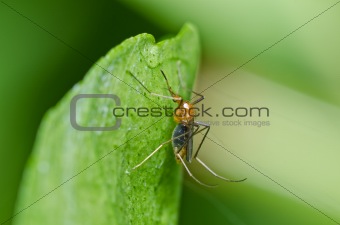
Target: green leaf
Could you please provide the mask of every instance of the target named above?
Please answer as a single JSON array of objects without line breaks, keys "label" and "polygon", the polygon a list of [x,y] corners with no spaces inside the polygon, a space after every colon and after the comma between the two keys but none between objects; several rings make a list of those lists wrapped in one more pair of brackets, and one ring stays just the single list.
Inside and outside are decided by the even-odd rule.
[{"label": "green leaf", "polygon": [[[180,85],[177,66],[179,65],[184,85],[191,90],[199,61],[199,43],[197,31],[192,25],[186,24],[176,37],[156,43],[152,35],[142,34],[128,39],[113,49],[93,66],[82,81],[75,85],[57,105],[47,113],[39,130],[34,149],[25,171],[14,218],[15,224],[164,224],[177,224],[181,184],[181,168],[175,161],[170,144],[164,147],[140,167],[135,170],[130,170],[146,157],[163,142],[170,139],[175,124],[172,117],[138,117],[136,113],[129,111],[129,115],[121,118],[121,127],[112,131],[81,131],[72,127],[70,121],[70,101],[79,94],[114,94],[120,98],[121,107],[177,107],[171,100],[149,95],[143,88],[127,71],[131,72],[152,92],[167,95],[166,84],[160,72],[160,68],[165,72],[172,88],[177,91]],[[76,122],[81,127],[111,127],[118,121],[111,113],[117,105],[111,98],[80,98],[76,105]],[[189,98],[189,92],[180,90],[180,94]]]}]

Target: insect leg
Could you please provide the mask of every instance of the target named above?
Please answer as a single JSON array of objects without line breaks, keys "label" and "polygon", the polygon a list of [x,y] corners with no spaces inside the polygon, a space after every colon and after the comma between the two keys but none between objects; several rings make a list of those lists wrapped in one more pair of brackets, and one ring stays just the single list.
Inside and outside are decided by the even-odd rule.
[{"label": "insect leg", "polygon": [[228,182],[241,182],[247,179],[248,178],[246,178],[239,180],[232,180],[221,176],[215,172],[208,166],[202,161],[198,158],[198,154],[205,139],[210,129],[210,125],[202,122],[194,122],[195,126],[202,126],[206,127],[202,129],[196,133],[194,135],[201,132],[206,129],[207,129],[201,142],[194,156],[194,160],[195,159],[206,169],[213,175],[216,177]]},{"label": "insect leg", "polygon": [[199,103],[197,102],[201,102],[204,98],[204,96],[196,92],[192,91],[192,92],[198,96],[200,97],[191,103],[192,104],[194,104],[192,105]]},{"label": "insect leg", "polygon": [[169,140],[163,143],[159,146],[150,154],[142,161],[138,164],[131,169],[134,170],[143,164],[150,158],[160,149],[166,144],[172,141],[172,139]]},{"label": "insect leg", "polygon": [[151,153],[142,161],[138,164],[131,169],[133,170],[141,166],[142,165],[149,159],[159,150],[166,144],[185,135],[189,133],[187,132],[186,132],[182,134],[170,139],[171,140],[168,140],[159,145],[155,150]]},{"label": "insect leg", "polygon": [[202,139],[194,156],[194,158],[196,158],[206,137],[208,133],[210,130],[210,125],[202,122],[194,121],[194,126],[199,126],[197,127],[204,126],[204,128],[200,130],[193,134],[194,135],[200,133],[205,130],[206,130],[206,131]]},{"label": "insect leg", "polygon": [[176,155],[177,157],[180,161],[186,170],[190,177],[191,177],[198,183],[204,186],[209,187],[215,187],[218,185],[209,185],[202,182],[195,177],[191,172],[187,166],[182,158],[178,152]]}]

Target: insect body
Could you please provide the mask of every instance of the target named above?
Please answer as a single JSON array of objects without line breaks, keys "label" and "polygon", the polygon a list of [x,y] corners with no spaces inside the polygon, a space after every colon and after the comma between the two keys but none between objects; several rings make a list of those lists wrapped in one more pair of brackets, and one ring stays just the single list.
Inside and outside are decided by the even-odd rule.
[{"label": "insect body", "polygon": [[[202,161],[198,158],[198,154],[205,139],[210,129],[210,125],[205,123],[199,122],[194,120],[195,114],[195,110],[194,105],[200,102],[204,99],[204,96],[198,93],[194,92],[193,93],[200,97],[192,102],[186,101],[182,99],[182,97],[175,93],[170,86],[166,76],[162,70],[160,70],[166,82],[168,90],[171,96],[166,96],[150,92],[132,73],[128,71],[131,76],[138,81],[149,94],[161,97],[172,99],[178,106],[174,113],[174,119],[176,123],[178,123],[173,132],[171,139],[163,143],[157,148],[141,162],[132,169],[136,169],[140,166],[151,157],[160,149],[167,143],[172,142],[174,152],[177,162],[181,163],[184,167],[188,173],[194,180],[202,185],[211,187],[216,185],[209,185],[202,182],[193,175],[185,163],[184,158],[189,164],[194,159],[209,171],[214,176],[226,181],[231,182],[240,182],[246,179],[238,180],[232,180],[225,178],[221,176],[216,173],[211,169]],[[204,132],[203,137],[199,145],[195,154],[193,154],[193,137],[198,134]]]},{"label": "insect body", "polygon": [[[186,157],[186,161],[191,162],[192,153],[190,150],[188,153],[187,149],[192,149],[193,143],[193,138],[189,137],[192,136],[192,130],[187,126],[183,124],[178,124],[175,128],[172,135],[173,138],[172,143],[173,148],[175,156],[178,153],[181,158],[182,158]],[[180,162],[180,159],[176,157],[177,161]]]}]

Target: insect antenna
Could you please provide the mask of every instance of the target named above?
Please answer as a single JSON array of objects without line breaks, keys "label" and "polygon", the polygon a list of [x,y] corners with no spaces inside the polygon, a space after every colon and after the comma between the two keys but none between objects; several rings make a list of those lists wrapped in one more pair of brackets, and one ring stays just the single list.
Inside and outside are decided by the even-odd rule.
[{"label": "insect antenna", "polygon": [[160,70],[165,80],[169,91],[173,98],[174,97],[178,97],[177,93],[176,95],[175,93],[170,86],[167,78],[164,72],[162,71],[164,70]]},{"label": "insect antenna", "polygon": [[145,87],[147,86],[144,86],[142,82],[133,75],[132,72],[131,73],[128,69],[127,72],[128,73],[143,87],[150,95],[152,93]]},{"label": "insect antenna", "polygon": [[[176,102],[182,100],[182,98],[174,93],[169,85],[167,80],[166,77],[165,78],[167,82],[168,88],[168,89],[170,92],[172,96],[167,96],[151,92],[136,76],[132,74],[133,73],[127,70],[127,74],[128,72],[144,89],[151,95],[157,96],[159,97],[171,99]],[[162,75],[166,76],[164,74]]]}]

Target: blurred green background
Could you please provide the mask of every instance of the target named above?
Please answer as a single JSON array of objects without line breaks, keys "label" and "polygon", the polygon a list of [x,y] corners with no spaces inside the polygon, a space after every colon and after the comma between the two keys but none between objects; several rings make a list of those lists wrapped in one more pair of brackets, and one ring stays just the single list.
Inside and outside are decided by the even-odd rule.
[{"label": "blurred green background", "polygon": [[[247,64],[227,78],[205,91],[207,102],[213,106],[230,105],[251,107],[257,104],[271,108],[270,128],[259,128],[213,127],[210,138],[220,143],[240,158],[225,154],[222,149],[208,141],[202,157],[222,174],[235,178],[249,178],[246,182],[239,184],[224,184],[214,189],[203,188],[185,179],[180,215],[180,224],[333,224],[340,221],[340,168],[339,164],[340,104],[340,3],[320,15],[319,14],[336,3],[335,1],[217,1],[144,1],[130,0],[123,1],[72,2],[62,1],[4,1],[0,3],[0,86],[1,109],[0,192],[0,221],[6,220],[12,214],[24,164],[32,148],[36,132],[43,114],[61,98],[74,84],[80,80],[93,63],[110,49],[128,37],[144,32],[151,33],[158,39],[165,35],[177,33],[184,22],[190,21],[198,27],[202,40],[202,67],[197,82],[196,91],[204,90],[229,73],[313,18],[316,18]],[[201,171],[203,179],[212,179],[197,168],[196,173]]]}]

